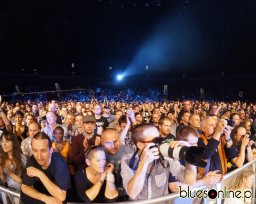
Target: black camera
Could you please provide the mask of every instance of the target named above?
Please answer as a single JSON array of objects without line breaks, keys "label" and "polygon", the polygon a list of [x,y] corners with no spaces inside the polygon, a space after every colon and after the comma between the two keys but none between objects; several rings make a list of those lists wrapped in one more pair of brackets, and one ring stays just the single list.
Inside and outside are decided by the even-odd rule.
[{"label": "black camera", "polygon": [[160,158],[168,157],[171,158],[179,160],[184,160],[193,165],[204,168],[207,164],[202,158],[203,153],[204,155],[205,149],[204,147],[190,146],[186,146],[181,143],[185,141],[180,141],[181,144],[179,145],[175,148],[170,148],[169,146],[169,142],[168,142],[163,138],[161,137],[157,137],[152,140],[153,141],[151,142],[156,144],[150,148],[157,147],[159,150],[160,154]]},{"label": "black camera", "polygon": [[226,119],[227,123],[227,125],[228,125],[232,127],[236,126],[235,125],[235,122],[232,120],[230,120]]}]

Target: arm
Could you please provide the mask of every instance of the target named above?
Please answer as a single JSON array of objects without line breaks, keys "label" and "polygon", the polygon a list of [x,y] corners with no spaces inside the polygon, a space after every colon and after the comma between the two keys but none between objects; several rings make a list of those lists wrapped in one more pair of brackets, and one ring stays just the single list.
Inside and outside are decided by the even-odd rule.
[{"label": "arm", "polygon": [[[185,165],[185,167],[180,164],[179,160],[174,159],[170,159],[169,161],[170,167],[170,172],[177,180],[189,185],[193,185],[196,181],[197,171],[196,166],[190,164],[186,162]],[[168,148],[177,148],[178,144],[179,146],[179,141],[171,141],[169,145],[170,147]]]},{"label": "arm", "polygon": [[130,127],[130,123],[131,124],[129,119],[127,116],[127,122],[125,127],[120,135],[120,139],[123,145],[124,143],[125,145],[125,138],[127,135],[128,131]]},{"label": "arm", "polygon": [[128,183],[127,188],[127,192],[128,196],[132,199],[135,199],[139,194],[142,190],[145,182],[148,165],[145,165],[141,162],[140,162],[134,176],[133,176]]},{"label": "arm", "polygon": [[147,171],[148,167],[154,160],[159,158],[159,152],[157,148],[153,148],[149,149],[149,147],[155,145],[151,143],[150,143],[148,144],[147,144],[143,151],[141,155],[141,158],[138,167],[133,176],[128,182],[123,179],[125,185],[126,182],[127,184],[127,186],[124,185],[125,188],[128,195],[131,199],[135,199],[141,192],[143,188],[145,182],[146,176]]},{"label": "arm", "polygon": [[[212,172],[208,172],[202,179],[197,180],[193,186],[192,186],[193,188],[201,186],[205,186],[212,185],[216,184],[220,182],[222,178],[222,174],[218,174],[218,171],[210,171]],[[174,193],[180,192],[180,190],[185,188],[189,186],[181,182],[175,181],[177,182],[169,182],[169,189]]]},{"label": "arm", "polygon": [[22,192],[30,197],[34,199],[39,200],[47,204],[59,204],[63,202],[57,200],[54,198],[50,196],[48,196],[39,192],[32,187],[28,186],[24,184],[22,184],[21,187]]},{"label": "arm", "polygon": [[86,196],[91,200],[89,201],[93,201],[96,198],[99,193],[104,181],[106,176],[106,172],[104,172],[101,176],[101,178],[90,188],[86,190],[85,191]]},{"label": "arm", "polygon": [[66,191],[65,191],[61,189],[54,183],[41,171],[33,167],[29,167],[28,166],[27,171],[28,176],[33,177],[38,177],[43,184],[44,186],[51,195],[56,199],[62,202],[63,201],[66,199]]},{"label": "arm", "polygon": [[106,180],[105,197],[108,199],[113,199],[118,197],[118,193],[117,189],[115,185],[115,178],[113,174],[114,166],[114,165],[110,163],[106,165],[106,169],[107,175]]},{"label": "arm", "polygon": [[11,123],[10,122],[6,115],[2,109],[1,107],[0,110],[0,114],[7,129],[7,130],[11,131],[12,129]]},{"label": "arm", "polygon": [[183,182],[186,184],[190,185],[194,185],[196,181],[196,179],[197,171],[196,166],[189,164],[186,161],[184,173],[184,178]]},{"label": "arm", "polygon": [[248,145],[246,149],[247,149],[246,159],[249,161],[252,161],[253,159],[253,153],[252,149],[250,145]]},{"label": "arm", "polygon": [[[247,145],[248,147],[249,141],[249,137],[247,134],[243,139],[242,137],[242,142],[239,154],[238,156],[232,159],[232,162],[238,167],[242,167],[244,163],[246,154],[245,152],[246,150]],[[251,152],[250,150],[249,152]],[[248,152],[247,153],[248,155]]]}]

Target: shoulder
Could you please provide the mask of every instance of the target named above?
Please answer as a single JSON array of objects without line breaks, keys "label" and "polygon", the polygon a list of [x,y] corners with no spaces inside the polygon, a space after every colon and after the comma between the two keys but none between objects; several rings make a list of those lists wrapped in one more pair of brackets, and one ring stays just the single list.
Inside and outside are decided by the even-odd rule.
[{"label": "shoulder", "polygon": [[51,158],[51,163],[54,165],[62,165],[60,164],[65,165],[66,163],[66,162],[60,154],[56,152],[53,152]]}]

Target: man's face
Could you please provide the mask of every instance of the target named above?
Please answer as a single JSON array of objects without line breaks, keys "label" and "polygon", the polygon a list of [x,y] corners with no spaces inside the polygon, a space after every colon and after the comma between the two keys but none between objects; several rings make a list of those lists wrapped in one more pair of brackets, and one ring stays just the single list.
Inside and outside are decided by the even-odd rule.
[{"label": "man's face", "polygon": [[115,120],[119,120],[119,118],[124,114],[120,111],[117,111],[115,115]]},{"label": "man's face", "polygon": [[103,113],[105,114],[109,114],[110,113],[110,109],[103,108]]},{"label": "man's face", "polygon": [[51,154],[52,152],[48,145],[48,140],[46,139],[32,139],[32,150],[34,157],[39,165],[44,167],[48,167],[50,163],[51,159]]},{"label": "man's face", "polygon": [[233,118],[233,122],[234,120],[235,126],[236,126],[240,125],[240,121],[241,123],[239,116],[238,115],[234,115]]},{"label": "man's face", "polygon": [[159,137],[159,132],[157,128],[155,127],[150,127],[146,129],[145,129],[142,134],[143,134],[143,141],[139,142],[137,142],[137,146],[141,151],[144,147],[145,148],[146,145],[154,139],[154,138]]},{"label": "man's face", "polygon": [[190,114],[186,112],[187,113],[184,113],[182,117],[182,121],[185,123],[188,123],[189,121]]},{"label": "man's face", "polygon": [[152,119],[154,123],[158,123],[159,121],[159,114],[156,113],[152,115]]},{"label": "man's face", "polygon": [[72,124],[73,125],[75,121],[74,122],[74,117],[70,115],[67,115],[66,119],[66,123],[69,125]]},{"label": "man's face", "polygon": [[83,119],[83,117],[79,115],[75,117],[75,124],[78,128],[82,128],[84,124]]},{"label": "man's face", "polygon": [[242,120],[246,119],[245,118],[245,111],[244,110],[239,113],[239,118]]},{"label": "man's face", "polygon": [[205,136],[208,136],[213,134],[216,126],[216,122],[215,119],[211,118],[208,118],[205,122],[204,126],[202,127],[203,133],[204,131]]},{"label": "man's face", "polygon": [[38,112],[38,108],[37,105],[34,104],[32,107],[32,112],[34,113]]},{"label": "man's face", "polygon": [[191,107],[190,101],[185,101],[183,104],[185,110],[189,111]]},{"label": "man's face", "polygon": [[87,134],[92,134],[96,126],[97,125],[93,122],[88,122],[84,123],[84,129]]},{"label": "man's face", "polygon": [[113,154],[117,153],[120,148],[121,144],[120,138],[117,132],[116,131],[112,131],[108,134],[103,136],[105,137],[102,138],[102,144],[104,148],[108,153],[113,155]]},{"label": "man's face", "polygon": [[82,112],[82,108],[81,105],[77,105],[76,107],[76,111],[77,113],[81,113]]},{"label": "man's face", "polygon": [[37,125],[34,123],[33,123],[29,125],[29,132],[28,132],[30,137],[32,137],[37,133],[40,131],[38,125]]},{"label": "man's face", "polygon": [[238,143],[242,141],[241,140],[246,134],[246,129],[243,127],[239,127],[237,131],[236,137],[235,138]]},{"label": "man's face", "polygon": [[54,103],[50,103],[48,106],[48,112],[56,112],[56,105]]},{"label": "man's face", "polygon": [[122,132],[126,126],[127,123],[124,122],[120,124],[120,131]]},{"label": "man's face", "polygon": [[96,115],[100,115],[101,113],[101,107],[98,105],[96,105],[94,109],[95,116]]},{"label": "man's face", "polygon": [[165,120],[164,120],[162,125],[159,125],[159,131],[161,135],[166,136],[169,134],[170,134],[171,129],[171,125],[172,125],[171,121]]},{"label": "man's face", "polygon": [[192,146],[197,146],[198,138],[198,137],[192,134],[189,134],[187,138],[187,142]]},{"label": "man's face", "polygon": [[54,125],[52,124],[56,123],[56,116],[53,112],[49,112],[46,114],[46,118],[49,125]]},{"label": "man's face", "polygon": [[189,124],[190,122],[190,125],[194,128],[200,128],[200,119],[199,115],[193,115],[190,119]]}]

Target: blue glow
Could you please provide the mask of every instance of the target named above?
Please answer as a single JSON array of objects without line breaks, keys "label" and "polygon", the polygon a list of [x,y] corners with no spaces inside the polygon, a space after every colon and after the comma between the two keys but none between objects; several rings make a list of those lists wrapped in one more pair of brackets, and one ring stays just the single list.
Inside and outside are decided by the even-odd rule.
[{"label": "blue glow", "polygon": [[118,74],[117,76],[117,80],[120,81],[123,79],[123,75],[122,74]]}]

